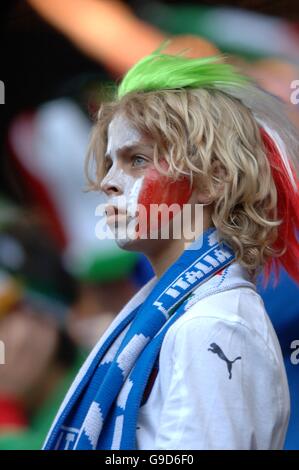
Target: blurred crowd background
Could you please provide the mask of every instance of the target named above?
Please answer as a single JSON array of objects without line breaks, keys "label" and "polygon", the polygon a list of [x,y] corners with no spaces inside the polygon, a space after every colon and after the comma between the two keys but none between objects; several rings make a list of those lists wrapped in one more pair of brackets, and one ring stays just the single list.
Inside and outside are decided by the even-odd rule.
[{"label": "blurred crowd background", "polygon": [[[192,46],[195,55],[212,55],[217,49],[229,55],[229,60],[255,78],[261,86],[289,104],[289,115],[299,129],[299,106],[290,103],[291,82],[299,79],[299,3],[291,1],[244,0],[226,1],[187,1],[41,0],[15,1],[3,2],[0,50],[0,78],[5,84],[5,104],[0,106],[0,339],[5,346],[0,362],[0,449],[39,449],[60,403],[75,373],[92,347],[124,304],[153,274],[145,257],[119,250],[113,241],[99,241],[95,235],[96,217],[95,208],[101,201],[101,194],[85,192],[84,159],[93,118],[105,93],[105,86],[117,81],[136,60],[153,51],[165,38],[173,37],[173,51]],[[299,449],[299,366],[291,363],[291,343],[299,338],[299,289],[283,271],[277,286],[264,287],[261,278],[259,289],[280,340],[290,384],[292,411],[285,449]]]}]

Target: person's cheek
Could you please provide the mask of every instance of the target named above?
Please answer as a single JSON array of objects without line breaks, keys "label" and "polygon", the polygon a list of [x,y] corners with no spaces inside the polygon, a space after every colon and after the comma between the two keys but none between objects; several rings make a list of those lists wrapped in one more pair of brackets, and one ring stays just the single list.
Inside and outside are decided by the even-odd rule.
[{"label": "person's cheek", "polygon": [[[149,233],[149,228],[153,231],[155,231],[164,224],[166,224],[182,209],[183,205],[187,203],[190,198],[192,191],[189,178],[183,177],[176,181],[171,180],[168,176],[162,175],[154,168],[148,170],[144,178],[143,183],[138,196],[138,207],[139,217],[138,221],[139,227],[138,235],[140,236],[145,233]],[[169,210],[171,205],[175,210]],[[161,206],[159,211],[157,206]]]}]

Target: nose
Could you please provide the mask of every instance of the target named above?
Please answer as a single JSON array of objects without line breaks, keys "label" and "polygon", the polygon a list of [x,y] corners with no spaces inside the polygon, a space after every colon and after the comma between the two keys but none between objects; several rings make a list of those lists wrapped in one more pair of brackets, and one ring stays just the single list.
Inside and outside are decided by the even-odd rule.
[{"label": "nose", "polygon": [[117,179],[108,173],[103,179],[100,185],[100,189],[108,196],[121,195],[122,193],[121,187]]}]

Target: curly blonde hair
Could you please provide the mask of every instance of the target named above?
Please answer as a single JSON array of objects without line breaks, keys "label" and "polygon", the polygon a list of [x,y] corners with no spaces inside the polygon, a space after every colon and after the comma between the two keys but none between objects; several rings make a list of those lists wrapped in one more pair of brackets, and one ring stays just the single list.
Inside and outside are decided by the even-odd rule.
[{"label": "curly blonde hair", "polygon": [[[104,175],[104,155],[106,150],[108,125],[116,113],[122,112],[136,129],[144,135],[150,137],[154,143],[154,164],[161,173],[166,174],[159,162],[162,155],[168,160],[168,174],[173,180],[183,175],[188,175],[193,185],[206,188],[213,202],[212,221],[218,231],[220,240],[224,240],[232,246],[240,263],[254,275],[273,257],[279,257],[282,253],[274,250],[273,245],[277,237],[277,229],[281,222],[277,217],[277,192],[271,173],[270,165],[266,156],[259,126],[252,113],[240,100],[220,90],[201,88],[199,89],[181,89],[146,92],[131,92],[115,102],[102,104],[92,134],[86,162],[87,178],[91,189],[99,189],[99,185]],[[90,176],[90,163],[95,162],[95,179]],[[215,171],[215,161],[222,168],[221,173]]]}]

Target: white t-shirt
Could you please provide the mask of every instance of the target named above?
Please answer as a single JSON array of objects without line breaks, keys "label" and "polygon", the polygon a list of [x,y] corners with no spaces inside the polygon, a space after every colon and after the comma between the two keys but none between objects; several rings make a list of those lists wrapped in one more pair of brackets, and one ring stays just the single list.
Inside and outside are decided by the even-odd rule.
[{"label": "white t-shirt", "polygon": [[[290,403],[288,385],[281,350],[275,333],[264,307],[263,301],[253,287],[238,287],[211,295],[195,302],[169,329],[163,341],[159,358],[159,371],[148,399],[144,405],[140,407],[137,424],[137,449],[279,449],[283,448],[290,412]],[[235,262],[227,269],[231,271],[242,270]]]}]

